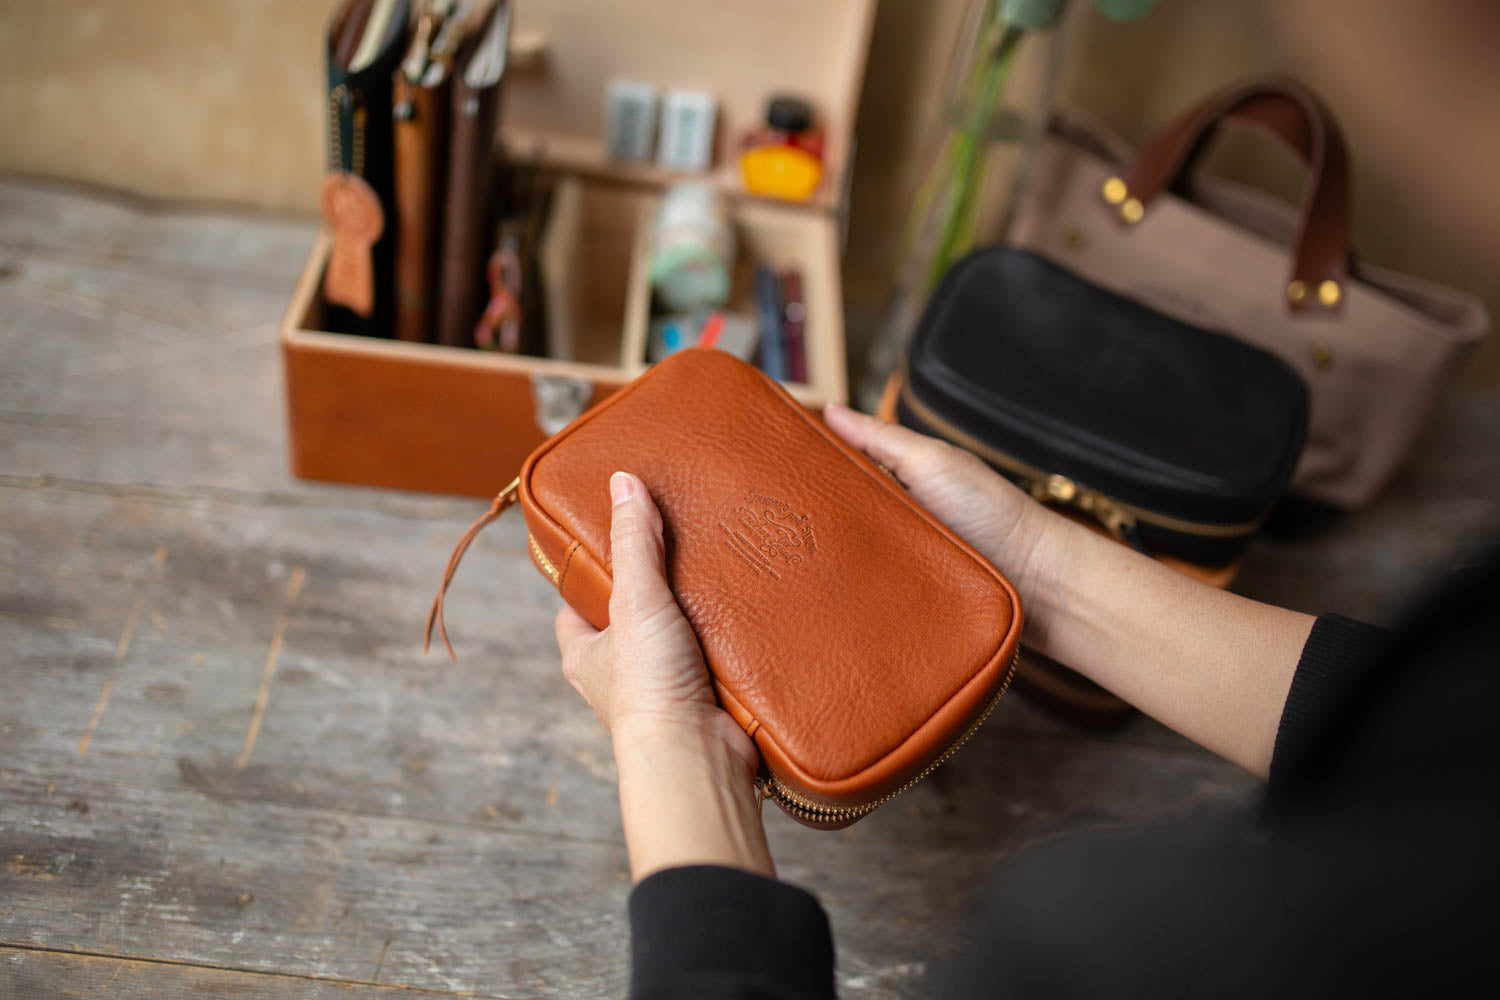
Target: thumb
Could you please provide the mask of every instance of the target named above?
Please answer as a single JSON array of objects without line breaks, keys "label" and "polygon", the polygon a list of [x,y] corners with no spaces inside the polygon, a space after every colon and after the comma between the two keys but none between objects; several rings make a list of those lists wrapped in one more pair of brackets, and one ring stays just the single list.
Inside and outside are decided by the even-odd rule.
[{"label": "thumb", "polygon": [[909,485],[921,476],[924,450],[930,448],[933,442],[909,429],[854,410],[834,402],[829,402],[824,409],[824,422],[848,443],[890,470],[904,483]]},{"label": "thumb", "polygon": [[615,621],[617,608],[629,616],[653,611],[672,598],[665,579],[664,548],[661,517],[644,484],[638,477],[624,472],[615,472],[610,481],[612,508],[611,543],[611,562],[612,582],[610,619]]}]

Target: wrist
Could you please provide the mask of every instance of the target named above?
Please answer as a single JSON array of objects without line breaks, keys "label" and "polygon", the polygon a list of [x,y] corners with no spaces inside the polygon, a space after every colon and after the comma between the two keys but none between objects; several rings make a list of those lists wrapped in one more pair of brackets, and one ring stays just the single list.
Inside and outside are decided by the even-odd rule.
[{"label": "wrist", "polygon": [[613,732],[622,815],[633,877],[636,882],[657,870],[689,864],[719,864],[769,875],[774,873],[766,843],[753,783],[756,765],[753,744],[725,712],[714,710],[721,719],[625,719]]},{"label": "wrist", "polygon": [[996,565],[1006,569],[1021,598],[1025,620],[1023,640],[1029,646],[1047,655],[1058,626],[1063,618],[1068,582],[1079,557],[1078,546],[1098,539],[1092,532],[1059,513],[1033,501],[1028,501],[1009,538],[1008,562],[997,561]]},{"label": "wrist", "polygon": [[696,758],[713,759],[726,752],[745,766],[749,777],[753,778],[758,759],[753,743],[727,713],[716,705],[706,703],[701,706],[675,708],[671,712],[651,711],[630,712],[614,720],[610,728],[613,747],[617,758],[623,753],[628,754],[640,748],[651,748],[656,752],[676,752]]}]

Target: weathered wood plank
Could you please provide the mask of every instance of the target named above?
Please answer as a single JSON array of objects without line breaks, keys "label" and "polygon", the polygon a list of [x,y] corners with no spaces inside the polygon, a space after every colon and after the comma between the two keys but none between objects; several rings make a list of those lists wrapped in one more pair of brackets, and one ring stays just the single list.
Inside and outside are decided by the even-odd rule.
[{"label": "weathered wood plank", "polygon": [[[268,996],[378,995],[374,983],[505,996],[618,996],[624,981],[624,861],[608,740],[559,675],[550,624],[558,597],[529,564],[518,520],[494,525],[471,551],[448,606],[462,661],[420,657],[417,633],[449,546],[480,505],[465,501],[300,483],[287,476],[274,325],[313,228],[301,222],[155,210],[0,182],[0,350],[0,562],[0,647],[7,649],[0,721],[0,939],[13,945],[0,969],[72,966],[57,982],[79,992],[127,974],[170,997],[215,984]],[[1012,696],[962,753],[919,787],[840,835],[807,831],[768,808],[768,828],[782,875],[820,892],[834,920],[844,992],[877,998],[916,996],[916,973],[965,926],[965,908],[991,866],[1038,840],[1069,831],[1239,805],[1256,794],[1252,780],[1143,718],[1111,734],[1080,733]],[[1412,587],[1464,539],[1500,522],[1500,392],[1478,388],[1453,394],[1409,469],[1377,505],[1300,538],[1261,537],[1251,549],[1238,589],[1263,600],[1390,621]]]},{"label": "weathered wood plank", "polygon": [[42,950],[0,947],[0,995],[22,1000],[62,1000],[107,997],[128,997],[134,1000],[199,1000],[204,997],[246,996],[266,1000],[393,1000],[479,996],[402,987],[386,987],[281,974],[240,972],[135,958],[115,957]]},{"label": "weathered wood plank", "polygon": [[0,881],[7,904],[0,916],[0,940],[5,944],[168,958],[200,965],[257,971],[292,971],[325,978],[502,995],[613,996],[623,992],[625,857],[621,845],[554,836],[541,837],[203,797],[193,790],[162,791],[69,777],[50,783],[5,771],[0,791]]},{"label": "weathered wood plank", "polygon": [[[65,819],[93,815],[110,843],[135,844],[143,832],[211,823],[226,864],[269,851],[221,814],[278,810],[320,830],[357,822],[385,837],[384,824],[414,824],[445,839],[506,836],[617,856],[619,831],[607,740],[557,673],[549,622],[557,598],[524,561],[519,523],[497,525],[478,545],[452,612],[463,661],[419,660],[414,632],[435,570],[467,512],[449,510],[430,527],[399,502],[368,511],[160,493],[135,494],[21,484],[0,492],[12,530],[3,542],[16,568],[0,637],[15,652],[10,698],[0,708],[0,745],[13,769],[4,779],[31,789],[0,809],[0,817],[60,807]],[[1238,772],[1177,741],[1139,746],[1058,731],[1022,701],[1009,701],[964,753],[932,779],[845,835],[802,830],[770,809],[769,824],[783,872],[825,893],[840,933],[842,969],[873,996],[909,996],[912,969],[924,959],[919,940],[892,952],[888,894],[899,890],[908,922],[960,921],[954,903],[997,859],[1021,845],[1060,831],[1243,800],[1254,784]],[[228,959],[201,942],[164,933],[176,925],[150,908],[111,918],[120,905],[109,890],[129,880],[119,871],[114,882],[34,899],[25,920],[46,937],[6,938],[213,964]],[[559,927],[621,916],[620,899],[603,894],[598,867],[554,858],[534,861],[570,903],[554,913]],[[234,952],[273,969],[335,974],[366,959],[361,942],[335,937],[312,954],[295,952],[286,938],[249,937]],[[405,879],[380,857],[363,857],[350,879],[443,927],[449,885],[426,877]],[[260,733],[246,766],[238,767],[277,618],[289,617]],[[33,838],[4,844],[5,857],[48,858],[75,851],[75,835],[45,824]],[[514,989],[516,968],[485,969],[465,980],[444,963],[447,979],[426,968],[403,983]],[[314,835],[277,832],[280,866],[312,864],[325,851]],[[85,755],[76,752],[106,680],[113,685]],[[502,871],[463,876],[500,894],[510,876]],[[575,978],[535,995],[591,995]],[[607,951],[590,972],[618,971],[622,953]],[[139,600],[136,626],[121,657],[122,637]],[[295,600],[287,592],[299,567],[304,571]]]},{"label": "weathered wood plank", "polygon": [[[0,627],[17,651],[18,699],[1,710],[16,760],[46,768],[70,759],[106,679],[115,682],[81,768],[108,767],[120,781],[200,782],[221,794],[242,794],[303,803],[321,801],[383,814],[394,797],[419,815],[456,820],[615,823],[613,797],[588,793],[602,811],[582,816],[566,804],[577,788],[607,788],[613,777],[605,736],[559,675],[550,624],[559,599],[525,560],[520,522],[497,524],[477,545],[454,593],[451,617],[462,660],[419,656],[418,635],[435,574],[462,519],[443,518],[441,531],[402,515],[315,507],[262,509],[235,504],[135,500],[129,520],[110,518],[119,501],[107,495],[21,488],[7,502],[17,531],[9,542],[19,590],[0,605],[13,613]],[[276,621],[289,614],[260,734],[245,767],[238,765]],[[1036,732],[1047,747],[1058,743],[1059,728],[1024,703],[1007,701],[988,728],[998,733]],[[1084,742],[1155,744],[1157,755],[1199,756],[1177,737],[1145,738],[1153,727],[1143,722],[1132,735],[1078,736]],[[117,660],[120,632],[141,594],[145,602],[125,659]],[[286,600],[288,578],[299,566],[305,574],[295,602]],[[493,783],[494,799],[473,800],[478,775]],[[538,809],[547,800],[563,800],[563,808]]]},{"label": "weathered wood plank", "polygon": [[307,254],[318,221],[308,217],[226,210],[212,206],[169,205],[128,195],[93,192],[66,184],[49,184],[0,178],[0,258],[19,257],[38,259],[60,256],[82,262],[104,263],[123,270],[148,270],[158,275],[177,275],[221,287],[257,288],[285,293]]},{"label": "weathered wood plank", "polygon": [[[619,840],[535,834],[201,796],[194,790],[141,788],[77,775],[48,780],[7,770],[0,775],[0,840],[0,887],[8,903],[0,917],[0,943],[97,953],[162,957],[191,964],[254,971],[292,971],[320,977],[490,994],[571,997],[620,995],[624,973],[626,860]],[[965,908],[992,862],[1012,852],[1020,827],[1040,828],[1037,816],[991,810],[994,824],[985,843],[955,843],[937,817],[892,811],[842,835],[815,834],[774,816],[771,828],[783,876],[819,891],[830,911],[840,944],[840,974],[846,982],[865,982],[869,996],[911,996],[915,984],[900,973],[933,958],[933,942],[953,939],[966,925]],[[1029,785],[1053,800],[1066,763],[1018,759],[1016,781],[992,785],[990,793],[1013,807]],[[903,841],[880,832],[887,820],[926,834]]]}]

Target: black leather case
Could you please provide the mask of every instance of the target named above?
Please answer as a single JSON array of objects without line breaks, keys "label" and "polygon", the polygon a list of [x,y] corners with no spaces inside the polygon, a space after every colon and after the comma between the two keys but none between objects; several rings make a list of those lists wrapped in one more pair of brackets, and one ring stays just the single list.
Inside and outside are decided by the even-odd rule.
[{"label": "black leather case", "polygon": [[1147,551],[1214,566],[1234,560],[1287,487],[1306,436],[1308,405],[1305,384],[1284,361],[1227,335],[1193,327],[1093,285],[1033,254],[1004,246],[977,251],[955,265],[936,290],[914,336],[897,411],[901,423],[968,448],[1040,498],[1097,520],[1119,537]]}]

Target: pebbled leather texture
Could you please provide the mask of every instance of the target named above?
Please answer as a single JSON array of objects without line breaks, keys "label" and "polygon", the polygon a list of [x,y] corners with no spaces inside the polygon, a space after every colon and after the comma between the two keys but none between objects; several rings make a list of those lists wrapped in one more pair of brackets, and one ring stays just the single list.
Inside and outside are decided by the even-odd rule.
[{"label": "pebbled leather texture", "polygon": [[898,789],[942,753],[1004,688],[1019,641],[1022,609],[1013,586],[974,550],[923,510],[894,480],[847,445],[763,373],[721,351],[689,350],[668,358],[545,443],[527,460],[519,480],[519,498],[532,536],[557,574],[561,595],[598,628],[608,625],[610,504],[607,478],[617,469],[640,475],[663,513],[669,582],[697,635],[722,704],[756,740],[768,769],[794,790],[830,806],[862,806]]}]

